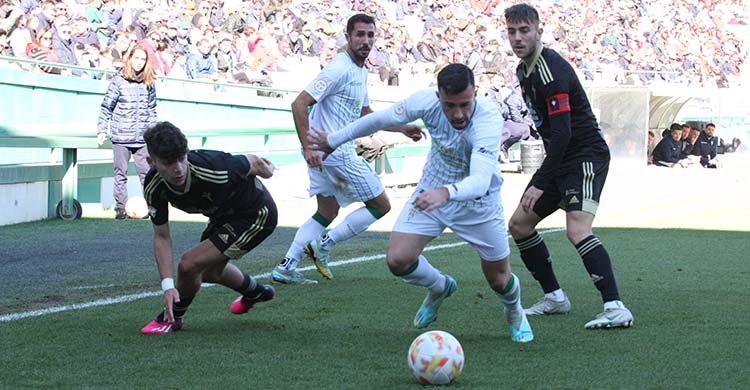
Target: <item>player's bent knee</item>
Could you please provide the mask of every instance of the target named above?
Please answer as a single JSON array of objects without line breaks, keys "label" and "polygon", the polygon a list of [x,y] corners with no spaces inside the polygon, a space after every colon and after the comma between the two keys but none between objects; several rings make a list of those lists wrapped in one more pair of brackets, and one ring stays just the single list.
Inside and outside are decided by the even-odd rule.
[{"label": "player's bent knee", "polygon": [[529,236],[534,232],[534,227],[521,222],[515,218],[511,218],[508,223],[508,228],[511,234],[514,239],[521,239]]},{"label": "player's bent knee", "polygon": [[178,265],[178,274],[187,275],[191,275],[201,273],[197,266],[194,262],[187,258],[183,257],[180,261]]},{"label": "player's bent knee", "polygon": [[403,257],[397,256],[390,253],[386,256],[386,264],[388,265],[390,272],[396,276],[403,276],[411,266],[415,259],[411,259],[410,261]]},{"label": "player's bent knee", "polygon": [[501,291],[505,289],[510,279],[511,271],[508,262],[508,258],[505,259],[491,262],[487,261],[482,261],[482,268],[485,278],[492,289],[496,291]]},{"label": "player's bent knee", "polygon": [[567,237],[570,243],[571,242],[574,246],[586,238],[593,234],[592,230],[587,228],[581,229],[572,228],[568,228],[566,232]]}]

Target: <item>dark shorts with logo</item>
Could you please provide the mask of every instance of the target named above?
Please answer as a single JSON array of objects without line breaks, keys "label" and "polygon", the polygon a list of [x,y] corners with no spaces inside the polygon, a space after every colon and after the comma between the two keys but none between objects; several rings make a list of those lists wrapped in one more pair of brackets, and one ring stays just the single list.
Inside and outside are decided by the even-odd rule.
[{"label": "dark shorts with logo", "polygon": [[238,259],[257,246],[271,234],[277,225],[278,214],[275,203],[271,201],[259,209],[246,213],[224,218],[210,220],[208,225],[202,234],[201,241],[208,239],[226,256],[231,259]]},{"label": "dark shorts with logo", "polygon": [[543,190],[543,194],[532,209],[539,217],[544,218],[559,209],[567,211],[584,211],[595,215],[599,204],[599,200],[608,174],[609,161],[580,161],[551,179]]}]

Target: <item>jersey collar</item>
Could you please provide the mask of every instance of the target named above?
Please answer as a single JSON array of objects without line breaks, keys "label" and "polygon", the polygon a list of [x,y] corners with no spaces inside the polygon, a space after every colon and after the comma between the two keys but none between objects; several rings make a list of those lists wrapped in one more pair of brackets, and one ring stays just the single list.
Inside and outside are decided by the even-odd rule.
[{"label": "jersey collar", "polygon": [[542,43],[540,42],[537,46],[537,47],[533,56],[533,60],[531,62],[532,66],[527,66],[525,62],[522,60],[523,67],[524,71],[524,78],[528,78],[531,74],[536,66],[540,57],[544,47]]}]

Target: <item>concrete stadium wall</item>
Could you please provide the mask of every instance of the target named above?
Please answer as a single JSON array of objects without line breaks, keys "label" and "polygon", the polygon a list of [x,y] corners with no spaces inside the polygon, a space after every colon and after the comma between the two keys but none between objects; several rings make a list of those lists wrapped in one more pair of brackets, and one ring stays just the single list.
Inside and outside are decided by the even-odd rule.
[{"label": "concrete stadium wall", "polygon": [[33,182],[31,183],[21,183],[0,185],[0,207],[2,211],[0,214],[0,226],[35,220],[44,219],[48,217],[48,182]]}]

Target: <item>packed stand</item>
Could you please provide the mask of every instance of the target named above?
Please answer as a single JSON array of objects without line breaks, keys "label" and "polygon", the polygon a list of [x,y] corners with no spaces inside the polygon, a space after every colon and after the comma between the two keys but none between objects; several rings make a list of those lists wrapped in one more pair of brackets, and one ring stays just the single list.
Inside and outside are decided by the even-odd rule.
[{"label": "packed stand", "polygon": [[[271,86],[270,72],[308,73],[296,72],[302,63],[312,68],[321,66],[345,44],[344,23],[356,11],[376,16],[379,37],[368,61],[373,84],[422,86],[434,79],[434,73],[448,63],[460,62],[504,85],[511,83],[517,62],[506,42],[502,10],[513,3],[501,1],[320,0],[223,1],[161,0],[118,1],[114,0],[0,0],[0,55],[106,70],[119,70],[125,53],[137,42],[149,47],[153,66],[158,75],[178,78]],[[586,79],[596,82],[640,85],[663,82],[725,87],[738,85],[747,52],[738,29],[747,28],[747,18],[741,0],[606,1],[602,0],[562,1],[529,1],[547,15],[543,42],[569,59]],[[102,72],[63,69],[45,65],[34,68],[31,64],[0,61],[2,67],[14,66],[49,73],[101,78]]]}]

